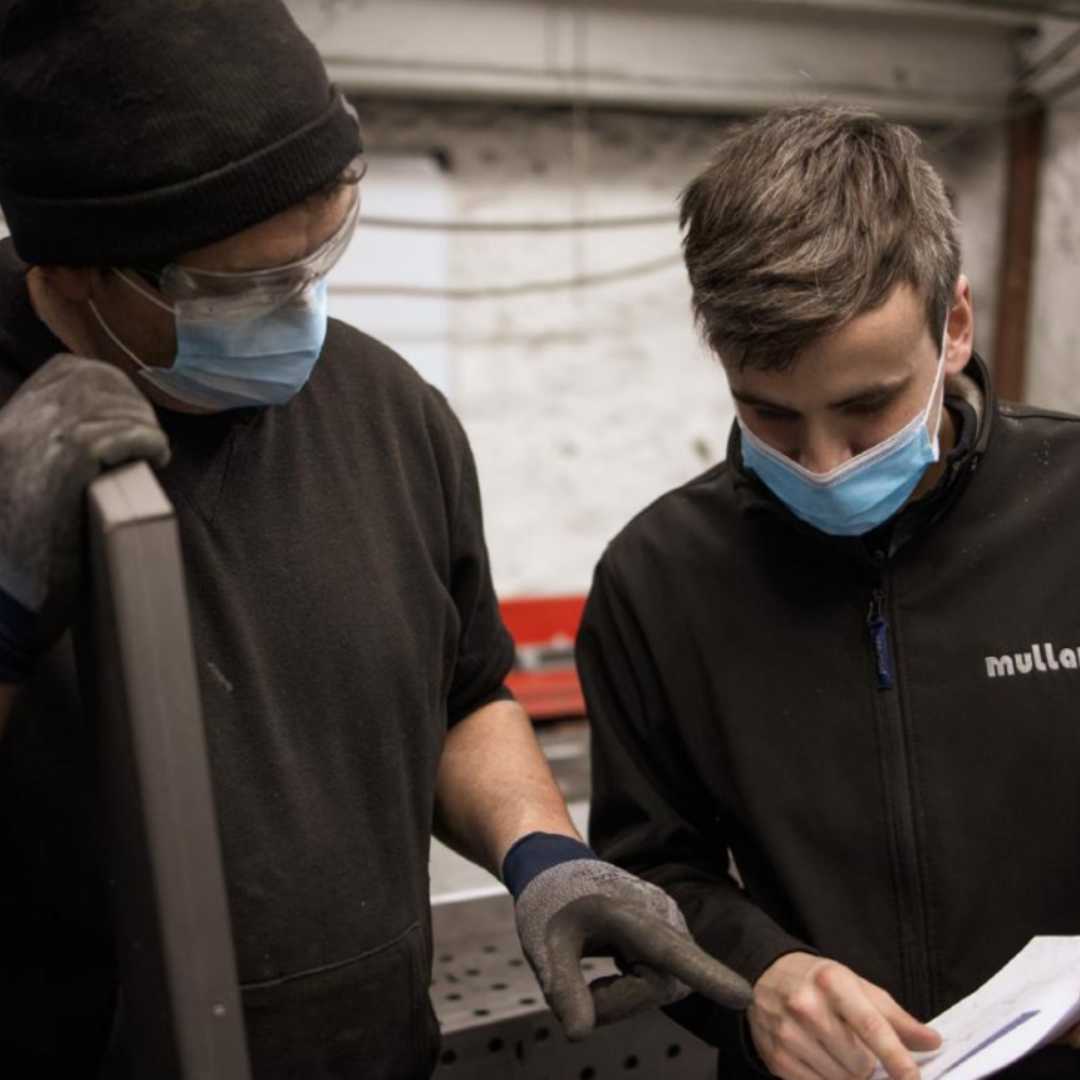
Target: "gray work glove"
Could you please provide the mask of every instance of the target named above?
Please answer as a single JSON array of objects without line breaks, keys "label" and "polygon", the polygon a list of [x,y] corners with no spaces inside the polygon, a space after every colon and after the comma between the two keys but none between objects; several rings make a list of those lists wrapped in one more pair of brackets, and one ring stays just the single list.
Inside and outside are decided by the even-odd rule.
[{"label": "gray work glove", "polygon": [[[584,1038],[596,1024],[611,1023],[647,1008],[671,1004],[695,991],[730,1009],[747,1009],[753,994],[748,982],[696,946],[675,901],[664,891],[596,857],[585,845],[544,834],[532,834],[517,843],[532,844],[539,852],[539,864],[554,863],[532,876],[520,866],[531,858],[511,848],[503,874],[515,895],[515,917],[521,944],[550,1006],[570,1039]],[[587,986],[579,964],[583,955],[615,955],[623,975],[597,979]],[[550,851],[562,847],[565,854],[578,855],[555,863]],[[522,889],[514,886],[524,877],[529,879]]]},{"label": "gray work glove", "polygon": [[82,556],[83,499],[86,487],[104,467],[144,457],[160,467],[168,461],[170,447],[151,406],[121,371],[103,362],[59,353],[28,378],[0,411],[0,681],[24,673],[30,658],[59,635],[70,616],[70,607],[78,588]]}]

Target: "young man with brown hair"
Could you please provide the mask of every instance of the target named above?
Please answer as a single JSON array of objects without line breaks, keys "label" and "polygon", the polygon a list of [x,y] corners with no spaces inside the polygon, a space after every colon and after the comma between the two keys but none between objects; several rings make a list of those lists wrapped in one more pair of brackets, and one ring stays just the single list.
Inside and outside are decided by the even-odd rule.
[{"label": "young man with brown hair", "polygon": [[[754,1001],[744,1020],[724,1017],[694,997],[669,1011],[721,1049],[721,1076],[734,1080],[768,1071],[787,1080],[866,1078],[879,1061],[894,1080],[917,1077],[914,1051],[935,1049],[939,1036],[922,1023],[974,990],[1036,934],[1080,934],[1080,730],[1076,722],[1076,671],[1061,662],[1079,641],[1080,585],[1068,571],[1080,546],[1080,418],[996,401],[986,366],[974,351],[974,310],[946,192],[911,130],[852,109],[809,107],[778,111],[728,130],[711,164],[682,195],[684,247],[697,319],[728,380],[737,411],[725,461],[645,508],[612,542],[598,565],[579,640],[578,659],[594,733],[592,843],[602,855],[664,887],[678,900],[696,937],[754,984]],[[1080,1068],[1075,1049],[1056,1044],[1015,1066],[1010,1077],[1065,1078]]]}]

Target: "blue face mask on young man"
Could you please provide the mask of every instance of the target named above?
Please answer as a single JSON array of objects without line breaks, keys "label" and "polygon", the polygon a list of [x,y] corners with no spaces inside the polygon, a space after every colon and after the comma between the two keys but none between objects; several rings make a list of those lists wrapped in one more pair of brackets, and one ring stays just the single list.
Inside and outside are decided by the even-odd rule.
[{"label": "blue face mask on young man", "polygon": [[[938,431],[943,401],[938,392],[943,385],[946,338],[944,332],[935,378],[925,407],[899,431],[826,473],[816,473],[801,466],[754,435],[739,418],[743,466],[754,473],[798,517],[824,533],[845,536],[862,535],[887,521],[901,508],[914,491],[927,468],[940,458]],[[937,412],[932,424],[930,414]]]},{"label": "blue face mask on young man", "polygon": [[307,258],[285,266],[243,273],[212,272],[171,264],[161,273],[160,298],[122,270],[115,271],[127,285],[174,316],[177,345],[173,364],[167,368],[144,363],[117,335],[91,303],[93,314],[114,343],[139,366],[139,377],[175,399],[199,410],[217,412],[235,408],[285,404],[305,386],[321,353],[327,329],[328,307],[326,275],[342,254],[355,227],[359,198],[355,194],[347,217],[335,234]]}]

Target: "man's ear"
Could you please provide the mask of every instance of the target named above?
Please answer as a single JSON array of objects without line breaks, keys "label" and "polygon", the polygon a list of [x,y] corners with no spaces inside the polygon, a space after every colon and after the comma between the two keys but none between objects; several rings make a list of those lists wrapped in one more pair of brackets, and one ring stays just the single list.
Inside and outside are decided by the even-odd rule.
[{"label": "man's ear", "polygon": [[52,291],[67,301],[78,304],[84,303],[93,297],[94,285],[98,271],[92,267],[38,266],[33,269],[39,274],[44,284]]},{"label": "man's ear", "polygon": [[974,318],[972,294],[970,284],[966,276],[960,275],[956,284],[948,317],[947,328],[948,339],[945,358],[945,375],[955,375],[962,371],[971,358],[974,346]]}]

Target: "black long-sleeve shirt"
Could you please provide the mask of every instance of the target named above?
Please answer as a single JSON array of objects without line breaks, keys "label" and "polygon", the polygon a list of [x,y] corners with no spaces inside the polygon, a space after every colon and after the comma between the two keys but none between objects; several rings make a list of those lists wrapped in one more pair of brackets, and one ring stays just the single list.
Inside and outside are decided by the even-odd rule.
[{"label": "black long-sleeve shirt", "polygon": [[[287,406],[196,416],[158,410],[174,456],[158,477],[177,511],[236,951],[255,1077],[400,1077],[426,1074],[436,1049],[437,1029],[427,996],[431,952],[428,865],[436,769],[448,726],[500,696],[513,652],[491,585],[475,470],[465,435],[443,397],[387,347],[332,319],[323,352],[308,385]],[[62,642],[18,698],[0,758],[0,1070],[91,1076],[114,1013],[112,956],[95,785],[94,740],[82,717],[69,646]],[[21,268],[7,244],[0,247],[0,402],[36,366],[64,347],[33,317]]]}]

